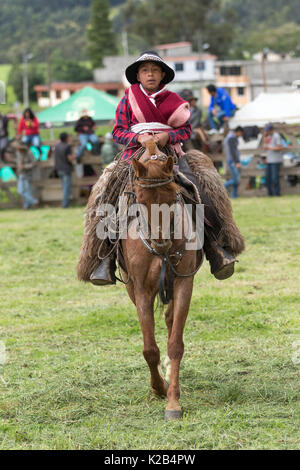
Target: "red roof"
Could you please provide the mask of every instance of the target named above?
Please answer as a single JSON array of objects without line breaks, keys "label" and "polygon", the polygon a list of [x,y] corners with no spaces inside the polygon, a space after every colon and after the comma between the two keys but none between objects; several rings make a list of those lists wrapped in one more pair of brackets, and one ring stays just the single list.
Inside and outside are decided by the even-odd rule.
[{"label": "red roof", "polygon": [[[99,90],[109,90],[125,88],[121,82],[94,83],[96,82],[73,82],[75,83],[67,82],[52,82],[50,86],[50,90],[56,91],[61,90],[77,91],[87,86],[89,86]],[[35,85],[34,88],[36,92],[49,91],[49,85]]]},{"label": "red roof", "polygon": [[189,42],[175,42],[177,43],[172,43],[159,45],[155,46],[155,49],[166,49],[182,47],[187,46],[191,46],[191,43]]}]

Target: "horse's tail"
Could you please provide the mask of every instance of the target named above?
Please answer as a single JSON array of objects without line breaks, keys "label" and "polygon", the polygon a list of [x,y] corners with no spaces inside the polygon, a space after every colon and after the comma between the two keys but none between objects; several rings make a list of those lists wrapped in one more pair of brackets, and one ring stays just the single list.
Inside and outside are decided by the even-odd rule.
[{"label": "horse's tail", "polygon": [[202,190],[211,201],[220,219],[222,227],[217,240],[219,245],[230,247],[234,255],[237,255],[245,249],[245,242],[233,218],[231,202],[230,201],[220,175],[219,174],[210,158],[201,152],[193,149],[188,151],[186,155],[189,165],[196,177]]}]

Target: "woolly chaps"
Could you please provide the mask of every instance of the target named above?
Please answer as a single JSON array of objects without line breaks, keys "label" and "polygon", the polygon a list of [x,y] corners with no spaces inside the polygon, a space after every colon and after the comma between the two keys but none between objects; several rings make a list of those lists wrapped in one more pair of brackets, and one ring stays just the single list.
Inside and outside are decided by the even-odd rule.
[{"label": "woolly chaps", "polygon": [[[77,266],[77,275],[79,280],[88,282],[93,271],[99,264],[99,252],[102,242],[97,236],[96,232],[100,217],[97,213],[97,209],[101,203],[108,203],[117,206],[119,197],[128,184],[132,168],[127,162],[122,161],[114,162],[108,166],[93,187],[87,206],[85,216],[85,225],[83,238]],[[219,245],[230,247],[233,253],[236,255],[242,252],[245,247],[243,238],[233,219],[231,203],[229,199],[223,183],[219,174],[215,168],[211,159],[197,150],[189,150],[186,155],[189,164],[201,187],[204,192],[210,199],[216,210],[221,221],[222,228],[217,240]]]}]

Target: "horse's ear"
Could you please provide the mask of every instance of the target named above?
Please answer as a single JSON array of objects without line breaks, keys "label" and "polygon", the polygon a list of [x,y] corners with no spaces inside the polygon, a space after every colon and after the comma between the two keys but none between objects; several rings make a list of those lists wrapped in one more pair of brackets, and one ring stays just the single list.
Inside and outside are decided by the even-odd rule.
[{"label": "horse's ear", "polygon": [[144,165],[138,160],[134,158],[132,159],[132,163],[136,176],[139,177],[143,177],[146,175],[146,171],[147,171]]},{"label": "horse's ear", "polygon": [[173,157],[169,156],[166,162],[164,163],[163,168],[166,173],[171,174],[173,170],[174,162]]}]

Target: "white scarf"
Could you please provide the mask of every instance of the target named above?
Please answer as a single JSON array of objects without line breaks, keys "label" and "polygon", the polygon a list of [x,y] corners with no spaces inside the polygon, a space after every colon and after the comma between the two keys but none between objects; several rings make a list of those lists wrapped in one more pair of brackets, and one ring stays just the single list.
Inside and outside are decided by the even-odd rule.
[{"label": "white scarf", "polygon": [[149,95],[143,87],[141,83],[140,86],[140,88],[144,94],[148,97],[154,106],[157,107],[155,101],[155,97],[162,92],[165,91],[165,87],[164,87],[160,90],[154,93]]}]

